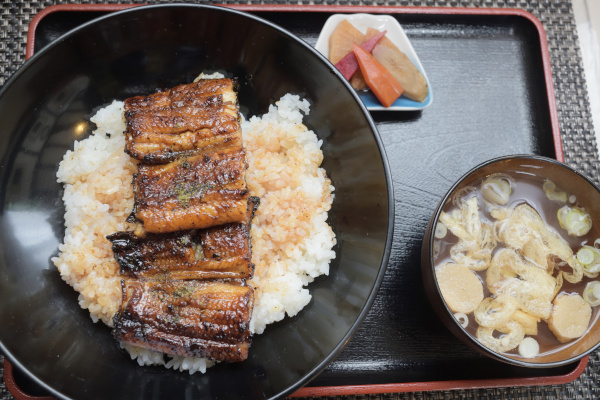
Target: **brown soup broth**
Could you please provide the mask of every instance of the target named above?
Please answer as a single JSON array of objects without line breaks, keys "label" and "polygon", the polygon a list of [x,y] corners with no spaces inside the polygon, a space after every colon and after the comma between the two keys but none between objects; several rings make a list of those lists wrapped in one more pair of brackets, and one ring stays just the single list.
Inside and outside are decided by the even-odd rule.
[{"label": "brown soup broth", "polygon": [[[589,233],[581,237],[569,236],[566,231],[560,227],[557,215],[558,209],[565,205],[548,199],[542,187],[545,179],[528,174],[513,171],[506,173],[513,179],[512,192],[507,207],[511,209],[526,202],[537,211],[545,223],[559,233],[561,237],[568,242],[575,255],[582,245],[593,246],[595,240],[599,237],[598,228],[593,220],[592,227]],[[575,343],[578,339],[564,344],[559,342],[549,328],[545,321],[541,320],[538,324],[538,334],[534,336],[540,347],[540,356],[554,352]],[[436,240],[434,245],[437,250],[434,262],[436,266],[449,262],[453,262],[450,256],[450,248],[459,241],[449,230],[445,238]],[[480,220],[492,223],[496,221],[490,214],[488,207],[484,202],[480,187],[483,180],[475,182],[472,186],[478,190],[466,195],[467,197],[478,196]],[[585,287],[589,282],[600,278],[589,278],[585,277],[578,283],[574,284],[564,281],[560,291],[557,295],[575,293],[582,295]],[[472,312],[468,315],[469,323],[465,330],[475,338],[478,325]],[[483,284],[485,298],[492,296],[486,285],[486,270],[476,272]],[[592,307],[592,315],[589,326],[593,326],[599,315],[597,307]],[[449,213],[457,207],[450,201],[444,206],[443,211]],[[581,204],[576,198],[574,203],[566,202],[571,206],[579,206],[585,209],[585,205]],[[492,256],[499,250],[504,248],[503,244],[499,242],[493,251]],[[514,349],[507,354],[519,357],[518,349]],[[495,331],[495,335],[503,335]],[[562,190],[558,186],[556,190]],[[567,193],[568,197],[573,193]]]}]

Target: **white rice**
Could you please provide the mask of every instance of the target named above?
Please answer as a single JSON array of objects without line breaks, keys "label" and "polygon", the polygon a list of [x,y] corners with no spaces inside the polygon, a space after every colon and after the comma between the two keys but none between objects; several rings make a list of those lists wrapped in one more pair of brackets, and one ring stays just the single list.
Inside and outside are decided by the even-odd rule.
[{"label": "white rice", "polygon": [[333,188],[323,168],[319,168],[323,158],[320,139],[302,124],[302,112],[309,114],[309,103],[298,96],[287,94],[261,118],[253,117],[242,125],[242,129],[249,167],[246,176],[248,186],[252,194],[261,197],[261,203],[253,220],[251,233],[255,274],[250,282],[255,288],[255,306],[250,329],[259,334],[263,332],[267,324],[283,319],[285,315],[294,316],[310,301],[311,295],[305,286],[318,276],[329,272],[329,263],[336,256],[332,249],[335,244],[335,235],[325,221],[333,199]]},{"label": "white rice", "polygon": [[[296,314],[310,301],[311,296],[306,286],[319,275],[328,274],[330,262],[334,257],[335,235],[325,221],[333,199],[333,187],[320,165],[322,160],[321,141],[302,124],[303,113],[309,114],[309,103],[294,95],[285,95],[261,117],[253,117],[241,125],[249,167],[246,178],[251,193],[262,199],[252,224],[251,232],[255,275],[249,283],[255,288],[255,305],[250,329],[257,334],[262,333],[268,324]],[[124,134],[123,103],[116,101],[99,111],[91,119],[98,127],[89,138],[76,142],[73,150],[66,153],[57,173],[58,181],[65,185],[65,242],[59,246],[59,257],[52,258],[63,279],[79,292],[79,305],[89,311],[94,322],[101,320],[110,327],[121,302],[121,294],[119,268],[113,256],[111,245],[105,236],[117,231],[133,229],[125,220],[133,208],[132,174],[137,170],[136,162],[124,152]],[[214,363],[205,359],[169,356],[165,361],[164,354],[133,346],[122,345],[140,365],[160,365],[182,371],[203,372]]]},{"label": "white rice", "polygon": [[79,292],[79,303],[82,308],[88,309],[94,322],[100,320],[112,327],[112,318],[118,309],[121,301],[121,292],[119,268],[112,253],[111,245],[105,236],[114,232],[128,229],[129,225],[125,221],[133,206],[132,174],[137,170],[135,164],[124,151],[123,102],[113,102],[111,105],[101,110],[91,119],[99,127],[91,137],[75,143],[74,151],[67,151],[61,163],[57,174],[59,182],[64,183],[65,223],[66,230],[63,244],[59,245],[59,256],[52,260],[60,272],[62,278]]}]

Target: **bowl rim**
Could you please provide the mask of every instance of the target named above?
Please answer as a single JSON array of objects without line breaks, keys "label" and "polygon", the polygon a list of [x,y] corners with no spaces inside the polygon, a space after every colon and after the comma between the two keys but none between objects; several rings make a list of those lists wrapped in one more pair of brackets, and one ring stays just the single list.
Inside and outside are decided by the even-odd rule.
[{"label": "bowl rim", "polygon": [[433,251],[435,228],[435,224],[438,220],[444,206],[459,185],[460,185],[475,172],[484,167],[495,163],[513,159],[533,160],[551,163],[563,168],[581,177],[587,182],[600,194],[600,187],[589,178],[580,172],[569,166],[555,159],[543,156],[528,154],[516,154],[497,157],[483,162],[472,168],[461,176],[448,190],[437,205],[436,210],[431,219],[431,229],[427,233],[429,244],[427,251],[428,263],[432,273],[436,293],[444,307],[445,314],[449,316],[456,328],[461,331],[471,344],[475,345],[482,352],[494,358],[506,363],[523,367],[536,368],[541,368],[558,367],[575,362],[588,355],[600,347],[600,341],[589,349],[579,355],[562,360],[552,362],[536,363],[510,358],[501,353],[496,352],[486,347],[460,325],[456,319],[452,317],[454,313],[449,309],[443,297],[437,280],[435,277],[435,264],[433,258]]},{"label": "bowl rim", "polygon": [[[273,399],[288,396],[311,381],[335,359],[356,332],[366,317],[372,305],[383,280],[390,256],[393,241],[395,208],[393,184],[388,158],[379,133],[371,115],[359,97],[351,87],[349,83],[335,67],[319,52],[312,46],[287,30],[272,22],[247,12],[217,5],[176,3],[167,4],[142,5],[113,12],[97,17],[74,28],[63,34],[25,61],[21,67],[8,79],[0,90],[0,100],[13,83],[44,55],[71,37],[88,28],[92,25],[99,24],[108,19],[115,18],[125,14],[145,12],[151,9],[186,8],[215,10],[236,15],[256,21],[278,32],[306,49],[329,67],[331,73],[338,78],[355,101],[361,110],[372,133],[380,154],[386,182],[388,209],[388,222],[385,245],[378,272],[366,301],[353,324],[337,345],[326,357],[305,373],[303,377],[287,388],[272,396]],[[42,388],[58,398],[65,399],[71,399],[37,377],[12,354],[0,339],[0,352],[16,367]]]}]

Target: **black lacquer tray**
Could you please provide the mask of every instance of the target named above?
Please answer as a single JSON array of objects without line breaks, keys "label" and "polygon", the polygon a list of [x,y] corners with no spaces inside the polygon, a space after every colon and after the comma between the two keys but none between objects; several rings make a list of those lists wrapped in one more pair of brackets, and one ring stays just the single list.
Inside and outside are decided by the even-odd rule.
[{"label": "black lacquer tray", "polygon": [[[475,353],[451,334],[437,319],[429,304],[422,286],[420,267],[420,246],[427,222],[441,197],[456,179],[480,162],[499,156],[513,154],[536,154],[563,160],[546,39],[541,23],[530,14],[520,10],[335,6],[232,6],[252,13],[278,24],[314,45],[327,18],[334,13],[368,12],[394,15],[405,30],[429,77],[434,95],[432,105],[422,111],[373,111],[372,115],[384,143],[392,172],[396,202],[394,245],[384,282],[369,314],[361,327],[336,360],[297,395],[348,394],[527,385],[557,384],[572,381],[582,373],[587,363],[587,357],[578,363],[551,369],[529,369],[502,364]],[[33,18],[28,37],[28,57],[68,30],[101,15],[127,6],[66,5],[50,7]],[[15,382],[25,393],[44,395],[17,371],[14,375]]]}]

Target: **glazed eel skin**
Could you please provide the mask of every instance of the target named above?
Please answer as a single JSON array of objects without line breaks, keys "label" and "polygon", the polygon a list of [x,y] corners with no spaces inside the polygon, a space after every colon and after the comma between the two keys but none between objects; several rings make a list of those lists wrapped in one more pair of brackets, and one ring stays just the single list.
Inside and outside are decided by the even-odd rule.
[{"label": "glazed eel skin", "polygon": [[247,212],[249,194],[244,177],[247,166],[243,149],[237,102],[231,79],[201,79],[194,83],[177,87],[165,92],[131,98],[125,101],[126,131],[126,152],[142,161],[134,178],[135,207],[129,221],[140,220],[148,232],[161,233],[192,229],[201,229],[216,225],[243,221]]},{"label": "glazed eel skin", "polygon": [[177,279],[185,280],[194,279],[246,279],[252,276],[253,268],[251,261],[251,246],[249,234],[251,221],[260,200],[256,197],[251,197],[245,223],[234,223],[212,227],[207,229],[174,232],[163,234],[153,234],[149,233],[139,238],[132,231],[118,232],[107,237],[112,243],[113,253],[121,268],[121,275],[132,278]]},{"label": "glazed eel skin", "polygon": [[160,233],[203,228],[228,223],[243,221],[248,211],[249,192],[246,186],[244,175],[246,168],[244,149],[233,148],[213,153],[202,154],[177,160],[164,165],[139,165],[138,172],[134,177],[135,204],[132,216],[141,221],[148,232]]},{"label": "glazed eel skin", "polygon": [[125,151],[140,162],[133,180],[135,200],[129,222],[138,222],[142,228],[109,235],[115,257],[121,268],[122,282],[122,304],[114,319],[114,336],[118,341],[172,355],[198,357],[219,361],[244,361],[247,357],[251,339],[249,325],[254,303],[254,291],[245,282],[252,277],[250,226],[259,199],[250,196],[245,180],[246,161],[242,143],[236,92],[231,79],[202,79],[197,82],[150,95],[130,98],[125,101],[126,139]]},{"label": "glazed eel skin", "polygon": [[194,83],[181,85],[166,91],[150,95],[133,97],[125,100],[126,140],[126,153],[146,164],[162,164],[190,154],[201,152],[213,152],[225,148],[242,148],[242,142],[238,111],[237,98],[232,79],[201,79]]},{"label": "glazed eel skin", "polygon": [[252,311],[254,298],[251,288],[235,281],[227,282],[192,280],[159,280],[127,279],[122,282],[123,302],[120,318],[116,319],[114,329],[117,339],[123,342],[174,355],[194,357],[203,357],[220,361],[244,361],[247,357],[250,344],[250,334],[248,326]]}]

